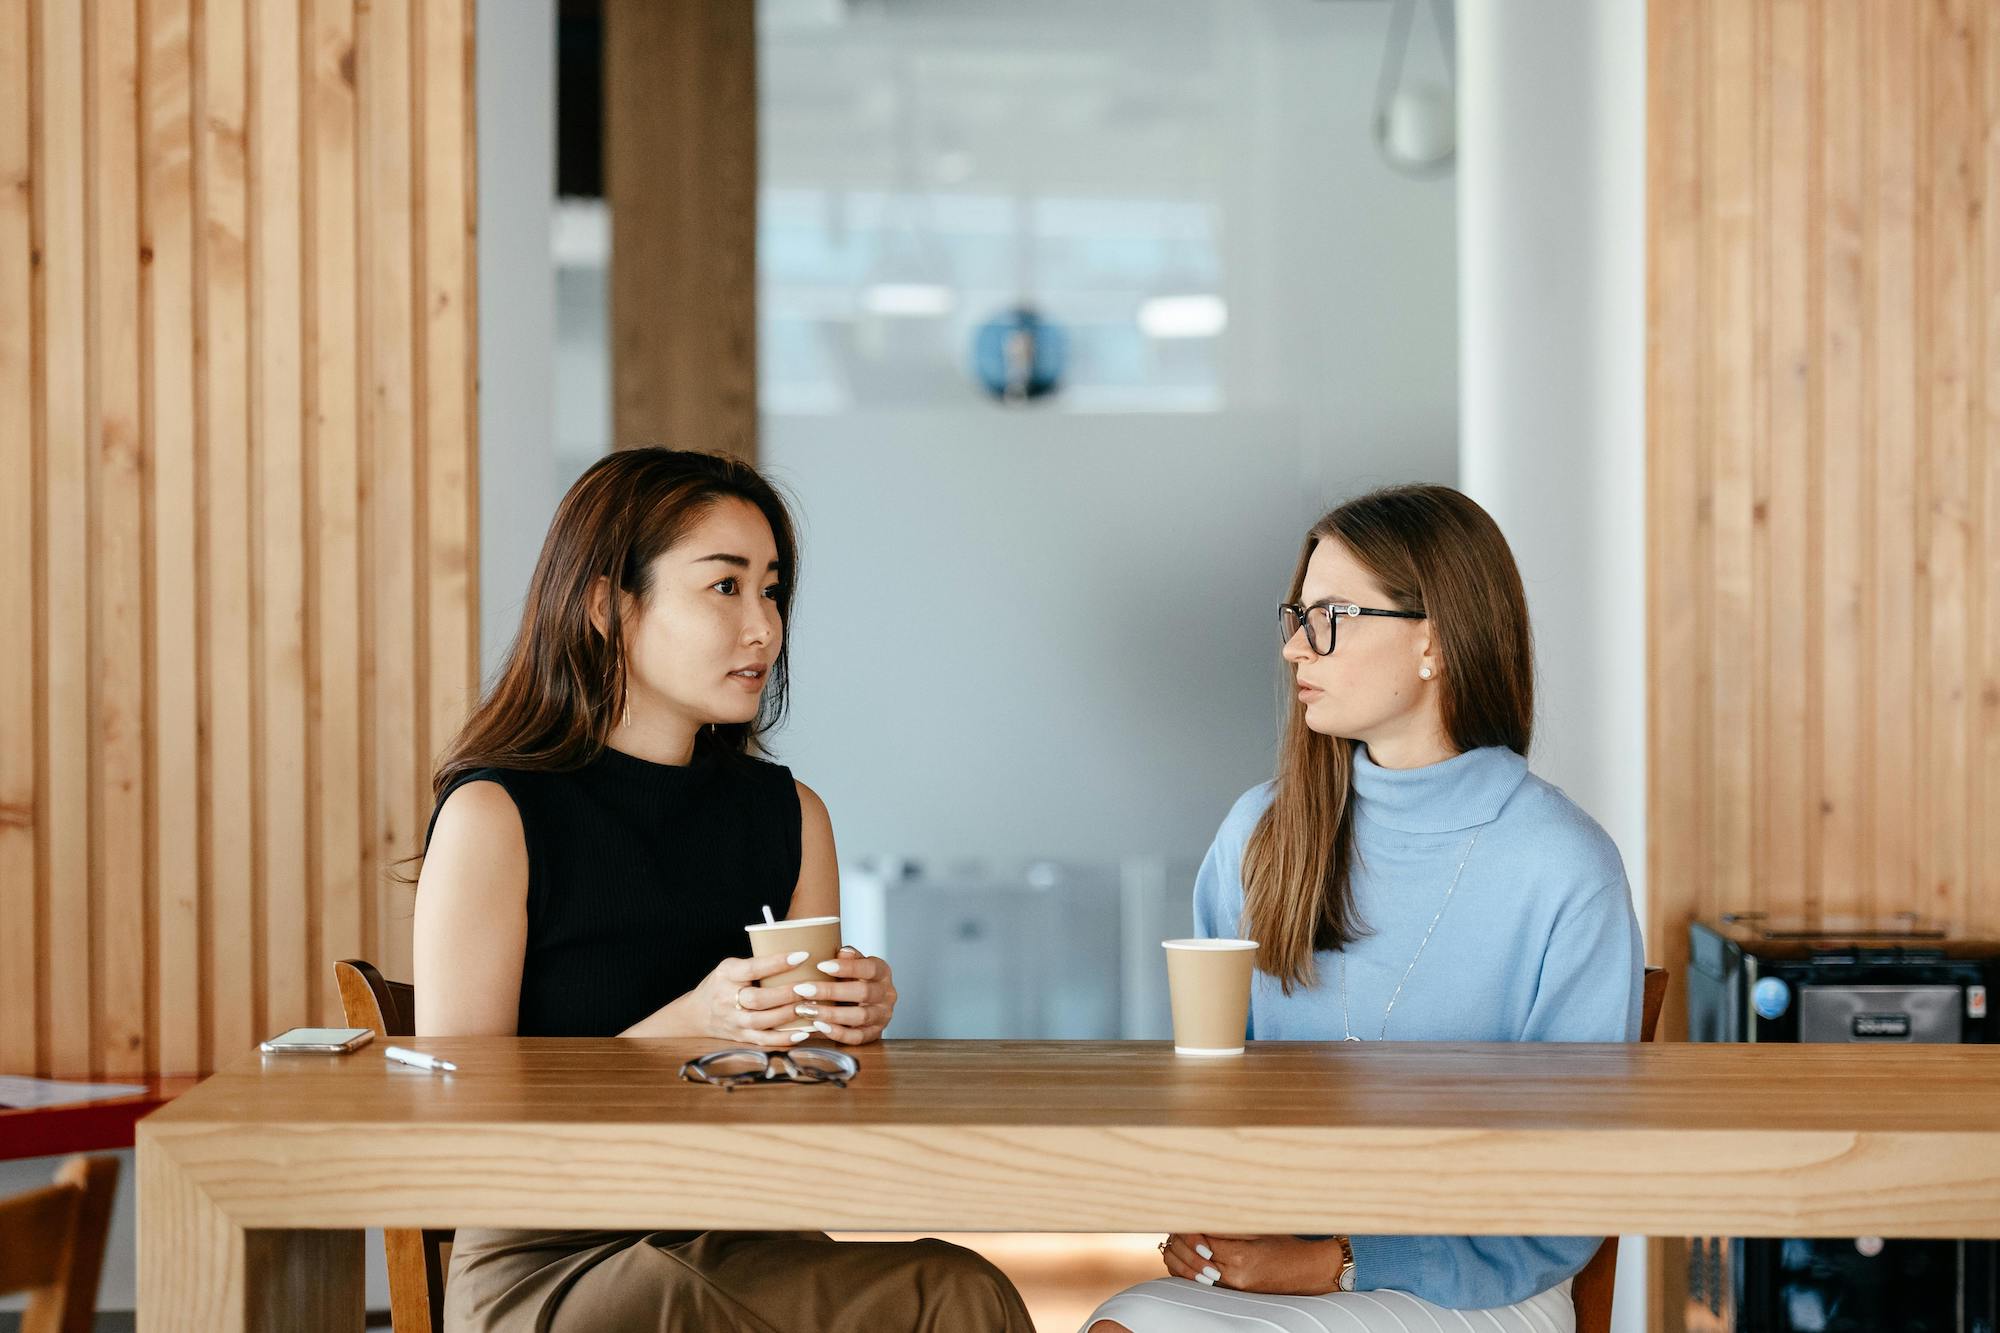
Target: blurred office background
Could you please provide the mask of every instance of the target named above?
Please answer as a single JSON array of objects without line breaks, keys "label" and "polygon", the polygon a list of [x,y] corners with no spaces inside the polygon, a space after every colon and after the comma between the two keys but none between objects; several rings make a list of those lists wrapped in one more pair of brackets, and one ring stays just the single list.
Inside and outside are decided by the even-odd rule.
[{"label": "blurred office background", "polygon": [[[1457,180],[1449,168],[1408,176],[1383,158],[1372,125],[1386,62],[1404,99],[1429,98],[1450,148],[1450,9],[1377,3],[886,3],[765,0],[757,14],[756,457],[797,499],[805,567],[794,626],[795,712],[777,751],[829,803],[845,864],[850,935],[891,957],[904,979],[899,1033],[946,1036],[1156,1036],[1166,1030],[1157,941],[1186,931],[1193,866],[1235,794],[1268,776],[1279,705],[1273,612],[1306,525],[1337,496],[1387,481],[1456,479],[1459,421]],[[545,475],[516,520],[486,524],[483,633],[489,669],[510,631],[541,522],[571,475],[614,444],[612,254],[621,231],[591,158],[600,145],[564,128],[547,248],[534,267],[554,266],[553,324],[536,356],[549,400],[537,416],[510,412],[482,436],[483,473],[522,466]],[[976,373],[978,327],[1027,306],[1063,343],[1055,389],[1023,403],[994,396]],[[562,27],[561,125],[600,100],[589,61],[603,28],[574,13]],[[499,306],[510,339],[531,337],[512,301]]]},{"label": "blurred office background", "polygon": [[[804,542],[793,714],[778,755],[828,800],[842,852],[850,934],[892,957],[905,984],[904,1035],[1156,1036],[1165,1030],[1157,940],[1186,929],[1193,869],[1232,799],[1269,775],[1282,699],[1272,612],[1310,520],[1348,494],[1400,480],[1464,484],[1499,516],[1522,558],[1544,638],[1541,765],[1615,832],[1638,879],[1642,830],[1641,551],[1642,7],[1565,5],[1519,13],[1387,0],[1120,0],[1100,4],[766,0],[756,8],[755,457],[796,497]],[[482,107],[482,642],[489,671],[505,647],[547,515],[575,472],[616,443],[731,444],[648,426],[618,437],[614,271],[619,231],[600,124],[607,74],[600,10],[572,3],[484,16],[481,53],[547,85]],[[1053,391],[1018,403],[990,393],[976,365],[980,327],[1025,306],[1054,328],[1064,363]],[[925,985],[923,979],[1027,977],[1064,977],[1062,987]]]}]

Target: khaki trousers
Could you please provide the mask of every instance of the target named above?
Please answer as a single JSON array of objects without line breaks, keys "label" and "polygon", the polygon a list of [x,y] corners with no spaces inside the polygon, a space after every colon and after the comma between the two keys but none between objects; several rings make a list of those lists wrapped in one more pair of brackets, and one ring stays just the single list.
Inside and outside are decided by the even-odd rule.
[{"label": "khaki trousers", "polygon": [[454,1333],[732,1333],[1035,1333],[1022,1299],[1006,1276],[978,1254],[943,1241],[837,1242],[818,1232],[543,1232],[461,1229],[455,1238],[446,1292],[444,1328]]}]

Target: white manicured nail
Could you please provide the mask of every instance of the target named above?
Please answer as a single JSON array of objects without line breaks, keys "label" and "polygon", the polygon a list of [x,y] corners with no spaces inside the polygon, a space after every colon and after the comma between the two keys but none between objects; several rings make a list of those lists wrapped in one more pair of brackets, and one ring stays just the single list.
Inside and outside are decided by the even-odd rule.
[{"label": "white manicured nail", "polygon": [[1214,1256],[1210,1248],[1205,1245],[1198,1244],[1195,1248],[1199,1256],[1205,1260],[1213,1260]]},{"label": "white manicured nail", "polygon": [[1202,1273],[1198,1274],[1195,1280],[1199,1283],[1209,1286],[1215,1285],[1219,1274],[1215,1276],[1209,1276],[1216,1271],[1212,1269],[1205,1269]]},{"label": "white manicured nail", "polygon": [[811,998],[817,995],[817,987],[812,983],[801,983],[794,986],[794,993],[802,997]]},{"label": "white manicured nail", "polygon": [[1218,1281],[1221,1275],[1220,1270],[1211,1265],[1206,1267],[1202,1270],[1203,1276],[1207,1277],[1211,1282]]},{"label": "white manicured nail", "polygon": [[789,1034],[789,1041],[796,1043],[804,1040],[811,1034],[806,1030],[797,1030]]},{"label": "white manicured nail", "polygon": [[811,956],[809,951],[801,950],[789,954],[786,959],[787,965],[796,966],[807,960]]},{"label": "white manicured nail", "polygon": [[813,1027],[824,1034],[831,1035],[833,1031],[831,1025],[824,1021],[816,1019],[813,1024]]},{"label": "white manicured nail", "polygon": [[829,960],[817,964],[817,969],[830,975],[835,975],[839,973],[840,964],[834,961]]}]

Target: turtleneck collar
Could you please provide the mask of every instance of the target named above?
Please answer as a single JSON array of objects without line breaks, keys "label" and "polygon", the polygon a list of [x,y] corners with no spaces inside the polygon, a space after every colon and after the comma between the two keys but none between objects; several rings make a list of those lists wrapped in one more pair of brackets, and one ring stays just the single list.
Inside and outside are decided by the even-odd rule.
[{"label": "turtleneck collar", "polygon": [[1442,833],[1472,828],[1493,821],[1529,772],[1526,758],[1505,747],[1482,747],[1424,767],[1400,770],[1381,767],[1371,760],[1363,743],[1353,747],[1353,789],[1358,811],[1374,822],[1397,831],[1413,833]]}]

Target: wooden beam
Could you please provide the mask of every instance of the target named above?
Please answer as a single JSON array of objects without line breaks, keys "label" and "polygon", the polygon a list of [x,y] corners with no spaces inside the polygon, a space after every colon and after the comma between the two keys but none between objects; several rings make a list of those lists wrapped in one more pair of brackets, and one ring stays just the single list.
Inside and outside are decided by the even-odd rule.
[{"label": "wooden beam", "polygon": [[610,300],[615,442],[620,448],[652,443],[715,450],[754,460],[757,436],[755,262],[757,163],[755,7],[737,0],[609,0],[605,7],[606,113],[606,187],[612,220]]}]

